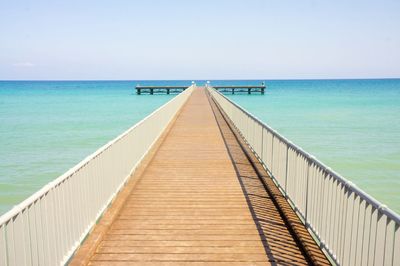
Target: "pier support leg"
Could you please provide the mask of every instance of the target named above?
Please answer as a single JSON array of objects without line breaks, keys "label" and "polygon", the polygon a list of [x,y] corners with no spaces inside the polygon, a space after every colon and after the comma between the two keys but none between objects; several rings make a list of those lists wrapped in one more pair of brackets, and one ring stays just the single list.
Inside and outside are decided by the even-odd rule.
[{"label": "pier support leg", "polygon": [[154,93],[153,89],[150,89],[150,94],[153,95]]},{"label": "pier support leg", "polygon": [[167,94],[170,94],[170,89],[167,89]]},{"label": "pier support leg", "polygon": [[251,94],[251,89],[249,87],[248,92],[248,94]]}]

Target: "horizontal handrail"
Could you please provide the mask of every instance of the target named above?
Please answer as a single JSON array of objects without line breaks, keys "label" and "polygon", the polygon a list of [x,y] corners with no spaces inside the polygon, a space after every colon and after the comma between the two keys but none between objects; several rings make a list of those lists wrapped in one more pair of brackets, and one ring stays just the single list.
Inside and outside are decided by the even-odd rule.
[{"label": "horizontal handrail", "polygon": [[[394,262],[400,263],[400,216],[363,191],[305,151],[284,137],[233,101],[211,87],[208,87],[208,91],[232,121],[291,204],[307,226],[314,234],[320,244],[337,264],[350,265],[356,262],[362,262],[353,254],[359,254],[358,250],[351,254],[346,249],[349,245],[362,246],[361,251],[373,252],[373,259],[369,254],[368,259],[378,263],[384,261],[386,265],[398,265]],[[376,241],[380,240],[387,248],[383,253],[378,249]],[[346,236],[350,226],[357,231],[358,236]],[[368,234],[368,248],[365,247],[366,243],[359,240]],[[331,222],[341,223],[337,227],[327,226]],[[319,217],[319,215],[328,215],[332,220]],[[355,223],[362,220],[363,224],[357,227]],[[383,233],[384,240],[378,232],[378,227]],[[366,227],[367,222],[371,227],[369,232]],[[359,236],[358,230],[362,230],[363,236]],[[387,223],[387,227],[382,225],[383,220]]]},{"label": "horizontal handrail", "polygon": [[193,90],[194,86],[190,87],[157,109],[149,115],[114,139],[113,139],[56,179],[48,184],[0,217],[0,265],[53,265],[66,263],[78,246],[118,192],[123,186],[174,116],[186,101]]}]

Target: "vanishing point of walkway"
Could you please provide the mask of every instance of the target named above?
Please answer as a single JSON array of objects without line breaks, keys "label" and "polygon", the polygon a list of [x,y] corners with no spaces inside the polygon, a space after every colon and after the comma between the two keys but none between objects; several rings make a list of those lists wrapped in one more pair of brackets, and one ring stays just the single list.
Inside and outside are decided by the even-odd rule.
[{"label": "vanishing point of walkway", "polygon": [[[99,224],[93,232],[102,231],[97,238],[85,241],[70,264],[109,265],[267,265],[271,264],[290,265],[310,265],[310,260],[288,227],[274,203],[269,197],[251,164],[232,136],[226,136],[227,126],[216,107],[207,96],[204,88],[197,88],[179,113],[140,175],[133,177],[138,180],[126,194],[122,203],[115,200],[121,207],[115,209],[113,215],[105,215],[103,219],[109,220]],[[329,264],[321,254],[321,264]],[[113,212],[113,205],[108,212]]]}]

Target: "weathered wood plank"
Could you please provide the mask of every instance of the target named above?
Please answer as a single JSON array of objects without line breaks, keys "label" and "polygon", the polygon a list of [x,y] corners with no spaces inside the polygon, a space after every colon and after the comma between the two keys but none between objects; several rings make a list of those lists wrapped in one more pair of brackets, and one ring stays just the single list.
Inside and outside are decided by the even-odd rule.
[{"label": "weathered wood plank", "polygon": [[149,240],[145,241],[137,241],[133,240],[133,241],[128,240],[124,241],[114,241],[104,240],[100,245],[100,247],[112,247],[116,246],[125,247],[260,247],[260,243],[259,240],[216,240],[212,241],[208,240],[197,240],[167,241],[163,240],[159,241],[154,240],[152,241]]},{"label": "weathered wood plank", "polygon": [[249,263],[243,262],[215,262],[217,261],[209,262],[187,261],[182,262],[174,261],[167,262],[155,261],[151,262],[141,261],[137,262],[131,261],[127,262],[121,261],[94,261],[89,263],[89,265],[96,266],[153,266],[188,266],[186,265],[193,266],[207,266],[211,265],[216,266],[259,266],[273,265],[277,265],[276,263],[272,264],[269,262],[247,262]]},{"label": "weathered wood plank", "polygon": [[100,253],[93,256],[92,261],[194,261],[215,262],[213,261],[228,262],[266,262],[266,254],[243,254],[241,253],[237,254],[233,253],[229,254],[189,254],[180,254],[158,253],[154,253],[149,256],[148,254],[128,253],[124,254],[104,253]]},{"label": "weathered wood plank", "polygon": [[[200,247],[193,246],[185,247],[179,247],[174,246],[166,247],[158,247],[157,250],[158,253],[173,254],[220,254],[233,253],[240,254],[238,253],[249,254],[265,254],[264,248],[258,245],[255,247],[236,247],[238,246],[230,247],[208,247],[210,246]],[[97,253],[126,253],[149,254],[153,254],[155,249],[154,247],[150,246],[146,247],[140,246],[133,247],[127,246],[102,246],[98,248]]]}]

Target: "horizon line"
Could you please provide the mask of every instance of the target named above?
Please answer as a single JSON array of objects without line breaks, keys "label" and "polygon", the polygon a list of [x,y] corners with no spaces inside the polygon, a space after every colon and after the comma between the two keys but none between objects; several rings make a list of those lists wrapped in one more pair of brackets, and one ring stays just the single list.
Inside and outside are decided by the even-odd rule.
[{"label": "horizon line", "polygon": [[356,78],[285,78],[269,78],[264,79],[262,78],[258,79],[254,78],[248,79],[207,79],[0,79],[0,82],[21,81],[30,81],[34,82],[47,81],[68,81],[72,82],[77,81],[191,81],[249,81],[302,81],[325,80],[395,80],[400,79],[400,77],[376,77],[360,78],[354,77]]}]

